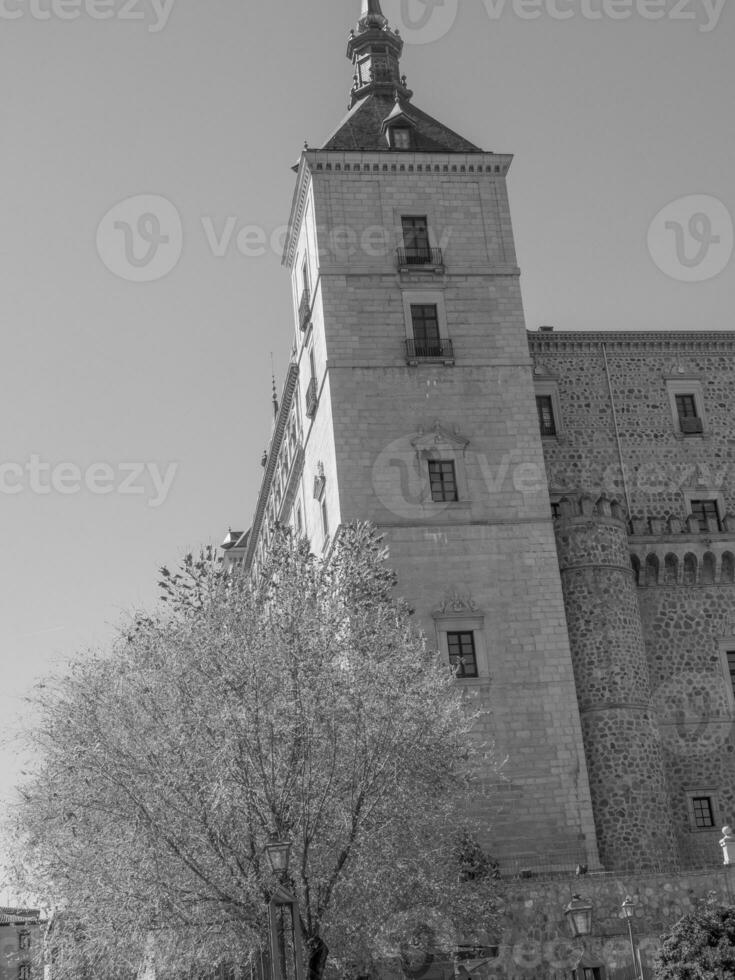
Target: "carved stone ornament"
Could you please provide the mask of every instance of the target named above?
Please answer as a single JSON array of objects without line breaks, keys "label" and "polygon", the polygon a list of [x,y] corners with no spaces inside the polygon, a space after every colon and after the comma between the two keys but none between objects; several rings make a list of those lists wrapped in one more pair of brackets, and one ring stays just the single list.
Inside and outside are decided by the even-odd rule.
[{"label": "carved stone ornament", "polygon": [[444,616],[450,614],[459,614],[464,613],[477,614],[479,610],[477,604],[470,593],[461,593],[455,589],[452,593],[448,594],[444,599],[439,602],[434,611],[434,616]]},{"label": "carved stone ornament", "polygon": [[452,433],[437,420],[430,431],[419,429],[418,433],[411,443],[418,453],[430,453],[439,448],[447,448],[453,451],[464,451],[469,444],[469,440],[461,435],[456,427]]}]

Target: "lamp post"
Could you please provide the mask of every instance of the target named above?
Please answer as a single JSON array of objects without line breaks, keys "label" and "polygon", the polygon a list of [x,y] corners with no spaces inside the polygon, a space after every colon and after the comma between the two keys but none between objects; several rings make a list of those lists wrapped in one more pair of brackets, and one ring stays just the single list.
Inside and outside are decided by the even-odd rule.
[{"label": "lamp post", "polygon": [[627,922],[631,949],[634,967],[634,973],[636,980],[641,980],[639,969],[638,958],[633,934],[632,921],[635,911],[635,902],[628,894],[622,904],[622,913]]},{"label": "lamp post", "polygon": [[564,909],[564,915],[568,922],[572,937],[577,938],[590,935],[592,924],[592,914],[593,906],[591,902],[582,899],[579,894],[574,894],[570,902]]},{"label": "lamp post", "polygon": [[[274,839],[264,847],[272,871],[279,881],[279,886],[275,889],[269,904],[270,945],[271,961],[271,980],[303,980],[303,969],[300,922],[297,899],[285,889],[285,883],[290,860],[291,842]],[[286,926],[284,912],[287,907],[290,918],[292,961],[289,965],[286,949]]]}]

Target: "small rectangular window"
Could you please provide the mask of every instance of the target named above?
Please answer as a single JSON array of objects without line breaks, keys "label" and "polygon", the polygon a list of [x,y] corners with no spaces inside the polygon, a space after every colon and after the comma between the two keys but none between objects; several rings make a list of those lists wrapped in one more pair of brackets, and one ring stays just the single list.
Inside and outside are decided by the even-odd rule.
[{"label": "small rectangular window", "polygon": [[727,651],[727,659],[730,679],[732,686],[733,692],[735,695],[735,650],[731,651]]},{"label": "small rectangular window", "polygon": [[715,823],[714,808],[712,798],[708,796],[693,796],[691,801],[694,825],[696,829],[710,829],[715,827]]},{"label": "small rectangular window", "polygon": [[18,980],[31,980],[31,964],[24,963],[19,965],[18,970]]},{"label": "small rectangular window", "polygon": [[321,506],[322,528],[325,541],[329,536],[329,522],[327,504],[326,500],[324,500]]},{"label": "small rectangular window", "polygon": [[441,355],[441,342],[439,328],[438,309],[435,304],[411,304],[411,314],[416,356],[421,357],[433,357]]},{"label": "small rectangular window", "polygon": [[458,502],[458,495],[456,479],[455,465],[453,461],[429,461],[429,475],[432,501],[437,503],[444,502]]},{"label": "small rectangular window", "polygon": [[19,947],[20,950],[27,950],[31,948],[31,934],[27,930],[23,930],[18,933]]},{"label": "small rectangular window", "polygon": [[447,641],[450,664],[456,668],[456,677],[478,677],[474,633],[470,631],[447,632]]},{"label": "small rectangular window", "polygon": [[542,436],[556,436],[557,432],[556,428],[556,424],[554,416],[552,395],[540,395],[536,397],[536,401],[540,427]]},{"label": "small rectangular window", "polygon": [[692,499],[690,503],[691,514],[699,520],[700,530],[707,531],[710,527],[710,522],[713,522],[716,529],[722,531],[718,503],[718,501],[710,499],[702,500]]}]

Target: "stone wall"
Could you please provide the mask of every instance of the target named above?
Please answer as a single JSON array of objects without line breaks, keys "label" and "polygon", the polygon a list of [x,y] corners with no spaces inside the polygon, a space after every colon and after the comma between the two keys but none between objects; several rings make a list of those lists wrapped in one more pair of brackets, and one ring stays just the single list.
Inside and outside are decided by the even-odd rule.
[{"label": "stone wall", "polygon": [[[626,921],[622,913],[622,903],[629,895],[634,901],[633,932],[645,980],[653,980],[655,959],[662,938],[682,916],[711,895],[724,904],[735,903],[735,869],[722,867],[717,870],[677,874],[594,874],[577,878],[532,879],[500,884],[500,917],[498,923],[489,927],[482,938],[488,945],[465,959],[466,967],[456,966],[439,955],[418,955],[409,963],[384,965],[379,974],[381,980],[403,980],[407,977],[426,980],[569,980],[576,966],[601,968],[604,980],[633,980],[633,955]],[[563,912],[575,892],[592,905],[591,935],[573,940]]]}]

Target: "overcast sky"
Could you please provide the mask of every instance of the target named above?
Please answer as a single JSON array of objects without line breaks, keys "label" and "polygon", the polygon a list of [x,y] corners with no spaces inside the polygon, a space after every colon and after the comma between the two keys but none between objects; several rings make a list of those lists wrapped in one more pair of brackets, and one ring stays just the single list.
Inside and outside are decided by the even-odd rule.
[{"label": "overcast sky", "polygon": [[[2,714],[8,730],[32,681],[75,652],[105,642],[121,613],[154,600],[157,567],[203,542],[221,541],[229,526],[247,528],[261,477],[260,458],[270,432],[270,351],[274,353],[280,387],[293,335],[289,285],[276,248],[259,248],[252,228],[238,250],[238,230],[255,225],[268,241],[288,218],[297,158],[305,140],[318,146],[345,113],[352,72],[345,55],[346,34],[359,15],[359,0],[292,3],[200,0],[0,0],[0,45],[2,157],[0,419],[0,648],[3,657]],[[384,0],[384,11],[407,39],[403,62],[416,104],[487,150],[515,153],[510,189],[528,325],[553,324],[559,329],[731,330],[735,272],[730,217],[735,213],[733,109],[735,11],[714,0],[509,0]],[[17,759],[11,746],[0,756],[0,795],[16,778]],[[126,253],[119,244],[137,233],[137,246]]]}]

